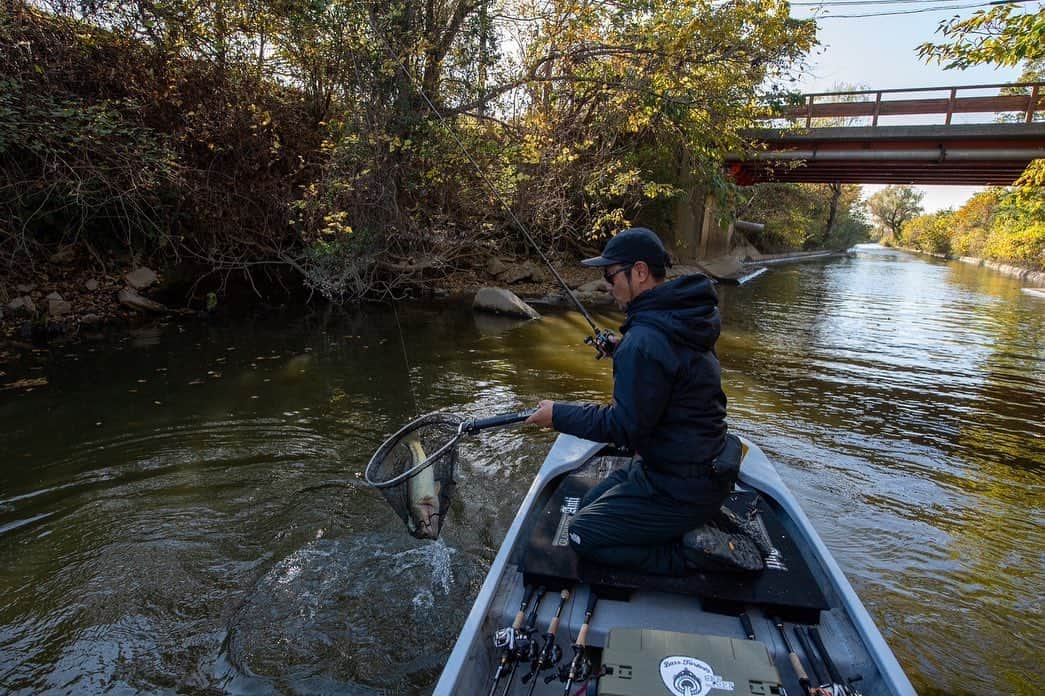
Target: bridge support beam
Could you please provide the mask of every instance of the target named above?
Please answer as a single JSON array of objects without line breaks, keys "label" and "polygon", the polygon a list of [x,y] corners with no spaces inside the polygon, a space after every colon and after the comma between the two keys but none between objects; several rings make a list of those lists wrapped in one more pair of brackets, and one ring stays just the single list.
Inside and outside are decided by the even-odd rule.
[{"label": "bridge support beam", "polygon": [[731,246],[734,229],[732,223],[720,223],[721,213],[718,208],[714,196],[708,193],[704,188],[691,188],[689,195],[678,200],[675,205],[671,232],[664,241],[674,253],[680,263],[688,263],[715,258],[729,253]]}]

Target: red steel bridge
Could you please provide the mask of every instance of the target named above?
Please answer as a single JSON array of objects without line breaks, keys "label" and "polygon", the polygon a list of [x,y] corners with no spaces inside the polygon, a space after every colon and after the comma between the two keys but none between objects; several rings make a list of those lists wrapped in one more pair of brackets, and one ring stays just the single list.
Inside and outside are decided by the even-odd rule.
[{"label": "red steel bridge", "polygon": [[[887,184],[1011,185],[1033,159],[1045,158],[1045,82],[805,94],[802,103],[782,110],[777,119],[787,121],[788,127],[764,127],[745,133],[757,145],[749,152],[728,155],[725,164],[737,182],[743,185],[769,181],[784,182]],[[927,125],[884,125],[882,120],[930,121]],[[978,114],[976,123],[951,123],[958,114]]]}]

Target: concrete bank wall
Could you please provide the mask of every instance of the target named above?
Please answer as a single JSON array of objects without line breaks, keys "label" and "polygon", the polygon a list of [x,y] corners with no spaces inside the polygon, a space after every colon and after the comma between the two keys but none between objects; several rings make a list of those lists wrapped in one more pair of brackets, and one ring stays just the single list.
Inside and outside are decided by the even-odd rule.
[{"label": "concrete bank wall", "polygon": [[956,257],[941,254],[926,252],[917,249],[893,246],[895,248],[917,254],[925,255],[948,260],[957,260],[969,264],[987,268],[1003,274],[1015,277],[1032,286],[1045,287],[1045,272],[1028,269],[1023,267],[1015,266],[973,257]]},{"label": "concrete bank wall", "polygon": [[744,261],[744,265],[771,265],[793,263],[797,263],[805,261],[826,258],[846,256],[849,253],[845,250],[823,250],[821,251],[799,252],[788,252],[776,254],[763,254]]},{"label": "concrete bank wall", "polygon": [[1024,281],[1029,285],[1045,287],[1045,272],[1036,271],[1020,267],[982,259],[974,257],[958,257],[961,262],[988,268],[1003,274],[1016,277]]}]

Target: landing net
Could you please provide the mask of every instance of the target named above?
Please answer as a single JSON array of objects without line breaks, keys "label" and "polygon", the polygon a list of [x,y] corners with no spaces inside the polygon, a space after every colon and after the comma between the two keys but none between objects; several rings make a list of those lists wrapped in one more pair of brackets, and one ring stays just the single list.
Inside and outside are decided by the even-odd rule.
[{"label": "landing net", "polygon": [[457,461],[457,445],[462,434],[461,425],[465,420],[453,414],[433,413],[421,417],[410,423],[386,440],[374,454],[365,471],[365,480],[378,490],[406,525],[410,534],[418,538],[437,539],[449,507],[454,484],[454,472]]}]

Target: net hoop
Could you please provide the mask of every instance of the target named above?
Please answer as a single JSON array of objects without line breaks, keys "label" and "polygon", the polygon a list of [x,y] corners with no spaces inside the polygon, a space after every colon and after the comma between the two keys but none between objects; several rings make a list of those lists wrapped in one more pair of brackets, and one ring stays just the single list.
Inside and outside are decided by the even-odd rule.
[{"label": "net hoop", "polygon": [[[391,487],[409,479],[438,460],[457,444],[464,433],[460,426],[467,420],[453,414],[431,413],[420,417],[409,423],[388,438],[376,451],[371,458],[364,472],[364,478],[369,485],[379,489]],[[377,469],[392,449],[398,445],[404,436],[417,429],[433,425],[448,425],[456,428],[456,434],[434,452],[428,455],[425,460],[392,478],[384,481],[376,480],[372,477],[372,472]]]}]

